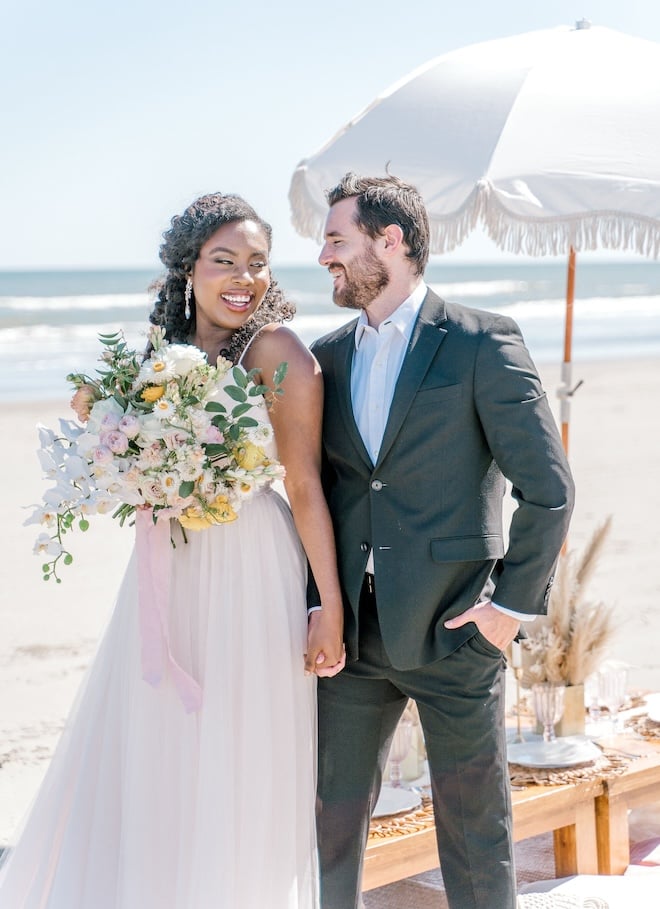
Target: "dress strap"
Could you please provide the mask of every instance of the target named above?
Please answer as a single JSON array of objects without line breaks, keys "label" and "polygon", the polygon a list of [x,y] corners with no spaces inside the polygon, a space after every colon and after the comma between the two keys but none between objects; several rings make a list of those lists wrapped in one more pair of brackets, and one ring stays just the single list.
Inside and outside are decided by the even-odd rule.
[{"label": "dress strap", "polygon": [[237,365],[243,366],[243,360],[247,352],[254,341],[259,335],[265,326],[261,326],[251,337],[243,350],[239,359]]}]

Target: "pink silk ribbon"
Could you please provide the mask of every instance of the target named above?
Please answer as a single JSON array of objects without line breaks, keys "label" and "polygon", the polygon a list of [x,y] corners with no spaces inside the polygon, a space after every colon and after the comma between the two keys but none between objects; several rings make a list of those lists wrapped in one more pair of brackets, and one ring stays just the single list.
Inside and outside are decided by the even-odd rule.
[{"label": "pink silk ribbon", "polygon": [[202,702],[202,688],[174,659],[170,647],[167,616],[172,560],[172,549],[169,520],[154,521],[152,509],[137,509],[135,513],[138,574],[139,621],[141,636],[142,678],[154,687],[158,687],[167,669],[187,713],[198,711]]}]

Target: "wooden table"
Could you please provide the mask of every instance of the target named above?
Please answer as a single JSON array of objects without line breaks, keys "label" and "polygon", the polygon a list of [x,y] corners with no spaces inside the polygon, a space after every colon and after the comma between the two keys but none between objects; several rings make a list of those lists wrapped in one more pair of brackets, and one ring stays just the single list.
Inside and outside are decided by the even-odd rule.
[{"label": "wooden table", "polygon": [[621,738],[617,740],[622,748],[626,747],[646,755],[633,760],[622,775],[604,780],[604,790],[596,799],[596,814],[599,874],[622,874],[630,863],[628,810],[655,801],[660,801],[660,745],[650,742]]},{"label": "wooden table", "polygon": [[[556,873],[558,877],[579,873],[594,874],[598,872],[598,861],[595,802],[604,794],[604,783],[598,779],[558,786],[529,786],[522,790],[512,792],[514,841],[518,841],[543,833],[553,831]],[[365,891],[439,867],[439,861],[433,823],[430,819],[428,825],[414,832],[376,838],[370,837],[366,850],[362,886]]]}]

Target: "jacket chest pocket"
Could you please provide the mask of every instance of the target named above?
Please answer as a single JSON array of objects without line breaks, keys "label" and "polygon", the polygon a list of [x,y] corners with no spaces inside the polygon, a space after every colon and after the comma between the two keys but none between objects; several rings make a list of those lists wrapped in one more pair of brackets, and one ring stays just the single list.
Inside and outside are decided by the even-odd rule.
[{"label": "jacket chest pocket", "polygon": [[460,400],[463,395],[463,384],[455,384],[453,385],[422,386],[416,392],[413,404],[421,404],[430,407],[443,404],[450,401]]}]

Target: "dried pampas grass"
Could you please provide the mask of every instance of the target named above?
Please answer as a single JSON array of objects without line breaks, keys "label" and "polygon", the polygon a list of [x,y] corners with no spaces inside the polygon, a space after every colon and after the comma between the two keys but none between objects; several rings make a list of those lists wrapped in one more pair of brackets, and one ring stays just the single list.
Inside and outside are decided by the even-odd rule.
[{"label": "dried pampas grass", "polygon": [[604,658],[614,630],[613,608],[601,602],[587,601],[586,588],[593,575],[611,525],[611,515],[595,532],[581,555],[571,552],[560,557],[550,597],[548,615],[539,617],[524,627],[530,637],[522,641],[523,669],[521,684],[525,687],[544,681],[573,685],[582,684],[587,677],[596,670]]}]

